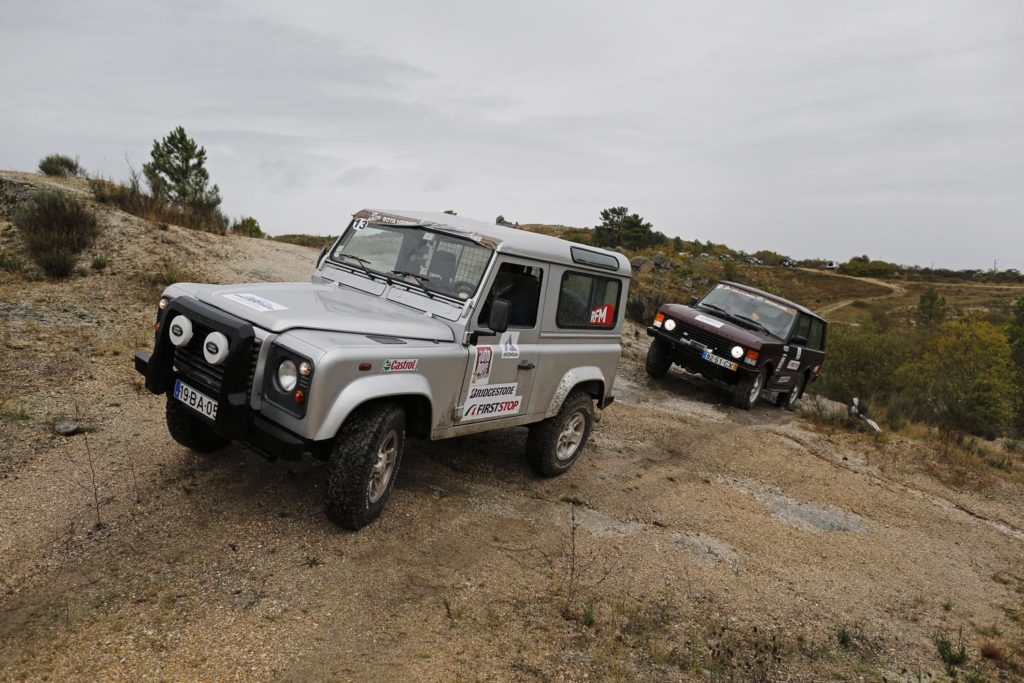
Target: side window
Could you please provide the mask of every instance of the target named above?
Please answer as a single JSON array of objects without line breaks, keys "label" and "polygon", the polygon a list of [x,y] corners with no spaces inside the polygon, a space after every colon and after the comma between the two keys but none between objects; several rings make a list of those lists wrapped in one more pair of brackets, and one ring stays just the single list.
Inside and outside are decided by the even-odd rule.
[{"label": "side window", "polygon": [[555,324],[564,328],[611,328],[615,326],[618,314],[621,285],[619,280],[575,272],[566,272],[562,277]]},{"label": "side window", "polygon": [[817,350],[824,350],[824,335],[825,327],[822,321],[815,319],[811,319],[810,326],[810,332],[808,338],[808,347]]},{"label": "side window", "polygon": [[808,346],[809,344],[810,326],[811,320],[808,315],[800,314],[792,335],[791,336],[791,340],[797,337],[802,337],[808,340]]},{"label": "side window", "polygon": [[481,307],[478,319],[479,324],[486,325],[489,319],[492,301],[497,298],[507,299],[511,303],[509,327],[532,328],[537,324],[539,301],[543,272],[541,268],[510,263],[502,263],[496,275],[494,282]]}]

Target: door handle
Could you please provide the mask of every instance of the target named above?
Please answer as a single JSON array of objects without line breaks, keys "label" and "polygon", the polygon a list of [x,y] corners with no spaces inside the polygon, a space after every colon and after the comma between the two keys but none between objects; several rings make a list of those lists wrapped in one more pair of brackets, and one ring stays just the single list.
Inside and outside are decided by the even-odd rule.
[{"label": "door handle", "polygon": [[532,363],[527,361],[525,361],[518,364],[518,370],[530,370],[535,369],[536,366]]}]

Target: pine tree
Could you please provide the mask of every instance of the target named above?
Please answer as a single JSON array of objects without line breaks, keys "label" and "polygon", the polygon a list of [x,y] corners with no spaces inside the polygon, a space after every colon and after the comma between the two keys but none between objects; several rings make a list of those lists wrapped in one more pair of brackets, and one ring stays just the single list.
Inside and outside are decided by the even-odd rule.
[{"label": "pine tree", "polygon": [[209,184],[209,174],[205,167],[207,151],[187,135],[183,127],[178,126],[161,140],[154,140],[151,152],[152,160],[143,166],[143,171],[154,197],[182,207],[212,210],[220,205],[221,199],[218,186]]}]

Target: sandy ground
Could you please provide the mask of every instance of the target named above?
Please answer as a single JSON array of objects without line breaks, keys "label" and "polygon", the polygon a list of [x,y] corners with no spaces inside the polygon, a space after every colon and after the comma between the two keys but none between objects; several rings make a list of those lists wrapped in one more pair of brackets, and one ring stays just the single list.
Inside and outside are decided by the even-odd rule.
[{"label": "sandy ground", "polygon": [[[149,345],[153,308],[138,271],[161,257],[185,260],[192,271],[217,281],[305,279],[316,252],[287,245],[156,228],[116,212],[104,230],[109,269],[54,284],[10,276],[0,285],[0,578],[0,678],[14,680],[919,680],[945,677],[934,639],[961,635],[970,659],[962,669],[996,681],[1020,678],[1024,581],[1024,512],[1019,489],[998,478],[955,487],[931,475],[929,443],[826,429],[764,403],[749,413],[728,408],[725,392],[679,371],[653,382],[641,370],[647,341],[640,328],[628,328],[614,403],[601,417],[587,452],[568,474],[548,481],[533,476],[522,458],[526,431],[518,429],[441,442],[411,442],[388,507],[377,522],[356,534],[339,531],[322,516],[324,464],[269,462],[239,446],[203,457],[177,446],[165,432],[162,400],[143,391],[131,363],[131,351]],[[52,421],[75,416],[76,407],[88,433],[58,438]],[[0,244],[10,243],[11,228],[0,220]]]}]

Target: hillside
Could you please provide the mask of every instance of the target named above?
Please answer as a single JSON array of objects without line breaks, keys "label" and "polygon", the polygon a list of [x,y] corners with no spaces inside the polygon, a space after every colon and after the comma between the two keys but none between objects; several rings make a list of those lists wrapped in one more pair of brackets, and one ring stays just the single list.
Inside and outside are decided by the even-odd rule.
[{"label": "hillside", "polygon": [[[627,327],[614,404],[602,414],[590,446],[574,469],[558,479],[537,480],[524,462],[525,429],[410,445],[385,515],[359,533],[342,533],[322,516],[323,464],[269,462],[237,445],[211,458],[187,452],[166,435],[163,401],[143,390],[131,353],[151,344],[155,300],[162,283],[179,277],[219,282],[306,280],[317,253],[315,248],[159,226],[92,202],[85,184],[0,171],[0,251],[21,255],[20,238],[8,220],[11,203],[31,188],[54,187],[75,194],[96,211],[103,232],[95,249],[80,258],[78,273],[61,281],[40,280],[30,266],[0,275],[0,678],[13,680],[186,679],[211,680],[934,680],[945,675],[935,640],[962,636],[974,680],[1014,680],[1024,672],[1024,481],[1024,458],[999,444],[987,444],[1011,465],[1000,471],[915,431],[874,436],[848,429],[806,400],[798,416],[763,403],[751,412],[735,411],[717,387],[674,370],[666,380],[650,381],[642,369],[648,340],[638,324]],[[838,316],[859,315],[861,302],[909,301],[914,295],[879,283],[816,272],[742,266],[740,273]],[[702,272],[638,276],[639,286],[653,292],[717,275],[717,261]],[[86,433],[59,437],[53,424],[75,419]],[[88,266],[99,252],[109,257],[102,272]]]}]

